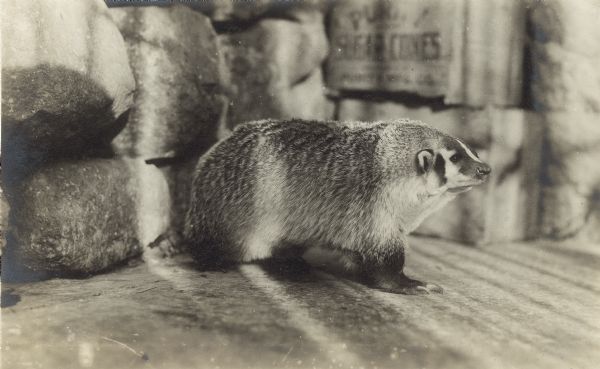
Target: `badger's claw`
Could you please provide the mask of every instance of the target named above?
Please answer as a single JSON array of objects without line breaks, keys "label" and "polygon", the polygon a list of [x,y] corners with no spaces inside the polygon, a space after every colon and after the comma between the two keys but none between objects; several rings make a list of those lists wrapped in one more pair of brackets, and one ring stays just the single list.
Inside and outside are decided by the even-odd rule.
[{"label": "badger's claw", "polygon": [[443,289],[442,287],[436,284],[430,283],[425,283],[422,285],[417,286],[417,289],[420,289],[426,291],[426,293],[437,293],[442,294],[444,290]]},{"label": "badger's claw", "polygon": [[423,295],[433,293],[443,293],[443,288],[438,285],[430,283],[416,283],[412,284],[399,284],[395,286],[385,285],[380,285],[375,287],[386,292],[399,294],[410,295]]},{"label": "badger's claw", "polygon": [[395,288],[386,290],[393,293],[408,295],[423,295],[433,293],[443,293],[443,289],[439,286],[434,284],[423,284],[425,285],[402,286]]},{"label": "badger's claw", "polygon": [[408,287],[401,287],[397,289],[396,288],[396,293],[408,295],[420,295],[429,294],[429,291],[421,286],[412,286]]},{"label": "badger's claw", "polygon": [[412,279],[402,275],[400,279],[398,279],[392,284],[388,283],[380,285],[379,288],[385,291],[395,293],[409,295],[420,295],[432,293],[443,293],[443,288],[436,284],[431,283],[427,283]]}]

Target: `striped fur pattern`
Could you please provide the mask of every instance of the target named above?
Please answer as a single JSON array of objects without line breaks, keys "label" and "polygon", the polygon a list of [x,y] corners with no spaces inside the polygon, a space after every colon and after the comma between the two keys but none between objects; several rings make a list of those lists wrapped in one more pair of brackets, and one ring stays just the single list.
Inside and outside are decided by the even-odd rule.
[{"label": "striped fur pattern", "polygon": [[[364,274],[371,275],[381,270],[394,274],[401,272],[404,261],[405,235],[417,227],[424,217],[456,196],[448,190],[455,182],[461,184],[460,190],[465,190],[470,171],[449,160],[460,149],[464,157],[473,160],[458,140],[417,122],[405,121],[367,123],[355,122],[322,122],[295,120],[286,121],[266,120],[241,125],[226,139],[216,145],[200,159],[196,169],[185,232],[191,253],[198,262],[205,267],[258,260],[281,255],[300,255],[308,246],[320,246],[340,250],[345,257],[355,261]],[[425,148],[424,161],[417,160],[417,154]],[[395,282],[378,283],[383,279],[375,278],[376,283],[393,286]]]}]

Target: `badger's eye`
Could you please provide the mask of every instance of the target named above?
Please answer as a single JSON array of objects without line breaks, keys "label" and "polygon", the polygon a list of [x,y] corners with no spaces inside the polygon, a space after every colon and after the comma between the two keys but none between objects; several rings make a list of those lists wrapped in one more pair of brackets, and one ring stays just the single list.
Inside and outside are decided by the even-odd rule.
[{"label": "badger's eye", "polygon": [[462,157],[458,154],[455,154],[450,157],[450,161],[454,163],[458,162],[461,158]]}]

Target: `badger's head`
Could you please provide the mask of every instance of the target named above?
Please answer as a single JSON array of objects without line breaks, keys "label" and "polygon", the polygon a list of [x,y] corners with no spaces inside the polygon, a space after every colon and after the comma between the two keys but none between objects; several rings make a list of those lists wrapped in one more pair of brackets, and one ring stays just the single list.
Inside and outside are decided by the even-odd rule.
[{"label": "badger's head", "polygon": [[436,187],[445,189],[451,193],[459,193],[469,190],[474,186],[483,183],[488,177],[492,170],[489,165],[480,160],[476,152],[461,141],[453,137],[445,136],[431,144],[431,148],[427,148],[418,152],[416,158],[419,171],[421,175],[424,175],[430,187]]}]

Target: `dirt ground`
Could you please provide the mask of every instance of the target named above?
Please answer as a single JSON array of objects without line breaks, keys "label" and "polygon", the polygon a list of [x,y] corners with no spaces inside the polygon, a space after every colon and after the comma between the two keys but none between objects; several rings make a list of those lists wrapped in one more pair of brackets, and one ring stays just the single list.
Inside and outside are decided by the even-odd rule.
[{"label": "dirt ground", "polygon": [[230,271],[198,272],[184,255],[171,259],[149,258],[113,272],[81,280],[58,279],[26,284],[2,284],[2,367],[6,369],[20,368],[96,368],[100,369],[139,368],[447,368],[533,368],[556,369],[599,368],[600,359],[600,256],[553,244],[511,244],[474,248],[437,240],[414,238],[407,262],[407,274],[445,287],[444,294],[413,296],[397,295],[374,290],[340,277],[333,265],[324,258],[311,256],[312,270],[284,270],[256,265],[245,265]]}]

